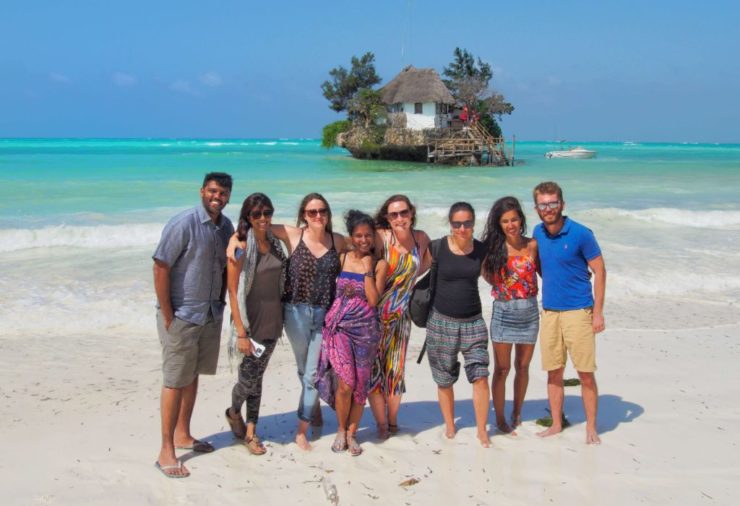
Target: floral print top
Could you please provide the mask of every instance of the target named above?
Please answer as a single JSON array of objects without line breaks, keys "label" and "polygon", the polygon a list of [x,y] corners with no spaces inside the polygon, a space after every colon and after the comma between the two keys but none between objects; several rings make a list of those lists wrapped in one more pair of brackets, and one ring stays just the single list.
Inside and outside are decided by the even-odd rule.
[{"label": "floral print top", "polygon": [[513,256],[509,256],[505,269],[502,269],[502,276],[496,276],[492,283],[492,295],[495,300],[504,301],[508,301],[514,299],[524,299],[537,296],[538,292],[538,288],[536,272],[536,263],[532,257],[524,255],[517,255]]}]

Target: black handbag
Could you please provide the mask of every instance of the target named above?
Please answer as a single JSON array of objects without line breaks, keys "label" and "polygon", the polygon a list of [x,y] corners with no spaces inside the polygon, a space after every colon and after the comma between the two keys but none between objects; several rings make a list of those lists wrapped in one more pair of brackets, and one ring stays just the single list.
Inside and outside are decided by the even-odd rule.
[{"label": "black handbag", "polygon": [[409,305],[409,312],[412,322],[417,326],[421,328],[425,328],[433,303],[436,284],[437,266],[437,259],[439,247],[439,240],[431,241],[430,248],[433,259],[432,265],[427,274],[417,281],[411,295]]}]

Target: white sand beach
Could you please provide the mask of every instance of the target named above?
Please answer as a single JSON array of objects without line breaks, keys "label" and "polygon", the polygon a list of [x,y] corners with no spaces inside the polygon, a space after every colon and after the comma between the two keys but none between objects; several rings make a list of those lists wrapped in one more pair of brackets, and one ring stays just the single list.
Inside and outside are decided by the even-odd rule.
[{"label": "white sand beach", "polygon": [[[159,445],[160,352],[153,324],[149,335],[117,336],[114,331],[86,335],[3,338],[0,377],[2,431],[0,435],[0,487],[3,505],[152,504],[328,504],[321,479],[332,480],[342,504],[729,504],[737,496],[740,409],[738,405],[740,309],[732,305],[678,301],[656,303],[649,299],[609,301],[607,296],[607,331],[598,337],[599,424],[603,445],[586,446],[578,387],[566,389],[566,413],[573,426],[546,441],[537,437],[536,419],[546,414],[545,374],[539,370],[539,351],[535,356],[519,436],[494,435],[491,449],[482,449],[475,440],[470,388],[463,377],[456,387],[459,434],[453,442],[443,439],[435,389],[426,360],[420,365],[414,363],[423,339],[423,331],[413,331],[407,366],[407,392],[400,415],[401,433],[384,442],[377,441],[370,411],[366,410],[359,438],[366,452],[358,458],[329,451],[336,426],[332,410],[323,405],[325,425],[310,454],[300,451],[292,441],[299,386],[288,341],[281,341],[267,371],[259,431],[270,451],[263,457],[254,457],[233,438],[223,416],[234,378],[223,348],[217,376],[202,377],[193,422],[194,435],[211,441],[218,449],[211,455],[180,451],[193,475],[185,480],[166,479],[153,468]],[[399,484],[412,477],[419,483],[404,487]]]}]

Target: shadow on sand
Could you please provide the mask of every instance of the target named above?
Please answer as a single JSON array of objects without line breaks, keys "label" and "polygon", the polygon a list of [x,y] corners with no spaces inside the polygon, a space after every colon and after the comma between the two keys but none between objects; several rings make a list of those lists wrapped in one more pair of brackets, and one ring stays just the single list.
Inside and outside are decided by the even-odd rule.
[{"label": "shadow on sand", "polygon": [[[429,430],[441,429],[443,421],[436,401],[403,402],[399,415],[401,433],[413,436]],[[598,429],[601,434],[615,430],[620,424],[631,422],[644,413],[644,409],[635,403],[629,402],[616,395],[607,394],[599,396],[599,412]],[[296,413],[292,411],[283,413],[261,416],[258,426],[258,433],[263,440],[282,445],[293,443],[297,420]],[[469,398],[455,401],[455,414],[457,429],[476,427],[472,402]],[[576,425],[586,422],[580,395],[565,395],[564,411],[571,424]],[[522,410],[522,418],[524,422],[533,421],[548,414],[546,410],[549,406],[546,399],[525,400]],[[312,428],[312,440],[337,431],[337,425],[334,411],[322,403],[323,426],[319,429]],[[242,443],[235,439],[230,430],[209,434],[203,438],[211,443],[217,450]],[[358,434],[359,440],[371,440],[375,438],[375,422],[367,406],[361,420]],[[512,402],[507,400],[505,409],[508,420],[512,407]],[[191,452],[183,456],[183,462],[199,454]],[[495,424],[494,414],[489,411],[489,427]]]}]

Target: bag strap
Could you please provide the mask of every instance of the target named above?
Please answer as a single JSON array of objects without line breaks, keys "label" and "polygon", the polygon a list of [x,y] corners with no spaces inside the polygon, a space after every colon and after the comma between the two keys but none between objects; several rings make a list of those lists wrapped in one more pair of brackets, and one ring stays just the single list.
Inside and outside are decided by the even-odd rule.
[{"label": "bag strap", "polygon": [[[441,241],[448,239],[444,237],[442,238],[431,241],[429,248],[433,258],[429,273],[430,279],[430,304],[433,305],[436,290],[437,272],[437,262],[439,253],[441,246]],[[416,363],[420,364],[426,351],[427,342],[426,337]]]}]

